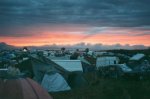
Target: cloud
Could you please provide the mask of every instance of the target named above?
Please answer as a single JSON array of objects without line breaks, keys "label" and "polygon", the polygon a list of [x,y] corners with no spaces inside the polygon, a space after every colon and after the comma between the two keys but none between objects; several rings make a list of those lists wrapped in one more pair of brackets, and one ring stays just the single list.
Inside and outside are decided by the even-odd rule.
[{"label": "cloud", "polygon": [[33,36],[42,35],[40,36],[45,35],[53,35],[55,33],[60,34],[62,33],[71,34],[69,35],[74,34],[80,34],[89,29],[89,26],[84,25],[76,24],[75,25],[71,24],[56,25],[48,26],[44,24],[45,25],[35,25],[33,26],[31,25],[23,27],[21,26],[16,26],[10,27],[12,26],[6,27],[0,27],[0,36],[3,37],[26,37]]},{"label": "cloud", "polygon": [[[148,47],[149,46],[139,45],[130,45],[128,44],[124,45],[118,44],[108,45],[100,44],[102,43],[93,44],[81,42],[82,43],[78,43],[73,45],[59,45],[55,44],[48,46],[51,47],[49,46],[53,47],[53,45],[58,48],[58,47],[62,48],[61,47],[69,48],[82,49],[90,48],[88,49],[92,50],[105,50],[120,49],[131,49],[129,50],[138,49],[147,49]],[[44,47],[46,47],[45,45]]]},{"label": "cloud", "polygon": [[84,0],[80,1],[74,0],[25,0],[1,0],[0,3],[1,25],[4,24],[8,25],[9,24],[15,25],[22,24],[20,25],[31,24],[39,24],[43,23],[54,24],[68,23],[69,24],[75,23],[80,24],[86,24],[100,26],[123,26],[128,27],[133,26],[133,27],[146,25],[150,25],[150,21],[149,16],[150,16],[149,11],[150,13],[149,6],[149,0],[120,0]]},{"label": "cloud", "polygon": [[89,37],[97,35],[102,35],[106,34],[120,36],[118,35],[127,36],[141,36],[150,35],[150,30],[149,29],[150,27],[92,27],[90,28],[84,32],[83,33],[83,34],[87,34],[85,38],[89,38]]},{"label": "cloud", "polygon": [[[127,28],[133,28],[129,30],[131,31],[140,30],[140,31],[144,31],[143,33],[135,34],[134,34],[130,32],[132,36],[149,35],[150,25],[150,5],[149,7],[150,1],[148,0],[0,0],[0,36],[30,36],[38,34],[42,32],[43,31],[55,31],[55,30],[59,31],[63,30],[70,31],[70,34],[71,33],[80,32],[84,34],[87,34],[87,37],[90,36],[100,33],[113,33],[108,30],[112,30],[115,31],[119,34],[130,34],[124,29]],[[114,29],[119,27],[119,28],[124,30],[122,32],[118,32],[118,31]],[[73,29],[70,25],[72,25],[72,24],[76,26]],[[63,29],[62,29],[63,26],[70,26]],[[110,27],[116,27],[113,29]],[[72,29],[73,32],[71,32]]]}]

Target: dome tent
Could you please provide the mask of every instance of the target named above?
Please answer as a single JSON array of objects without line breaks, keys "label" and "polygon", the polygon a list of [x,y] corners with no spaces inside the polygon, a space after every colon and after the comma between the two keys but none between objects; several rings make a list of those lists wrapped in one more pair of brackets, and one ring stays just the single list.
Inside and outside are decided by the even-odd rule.
[{"label": "dome tent", "polygon": [[[87,84],[86,80],[84,79],[83,72],[79,73],[80,72],[71,72],[65,69],[51,60],[46,57],[42,56],[39,56],[35,54],[32,54],[29,59],[19,64],[19,66],[18,66],[21,72],[27,71],[33,76],[27,76],[33,78],[34,80],[43,86],[46,90],[50,92],[63,91],[78,87],[80,87],[82,85],[86,86]],[[60,85],[64,85],[62,86],[60,88]],[[50,89],[51,88],[53,89]]]},{"label": "dome tent", "polygon": [[20,78],[16,79],[0,79],[0,99],[52,99],[52,97],[39,85],[34,81],[28,78]]}]

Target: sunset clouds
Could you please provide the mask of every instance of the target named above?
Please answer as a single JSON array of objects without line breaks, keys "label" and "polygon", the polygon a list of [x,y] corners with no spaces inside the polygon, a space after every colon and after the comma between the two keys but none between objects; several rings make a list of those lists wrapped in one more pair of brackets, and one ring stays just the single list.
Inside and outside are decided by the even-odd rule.
[{"label": "sunset clouds", "polygon": [[69,44],[71,45],[83,42],[87,43],[96,44],[98,43],[107,45],[118,44],[118,43],[123,45],[127,44],[134,45],[141,45],[150,46],[150,5],[149,7],[150,1],[148,0],[0,0],[0,42],[5,42],[13,45],[20,46],[37,45],[35,46],[46,45],[53,45],[51,44],[65,45]]},{"label": "sunset clouds", "polygon": [[127,44],[134,45],[143,45],[141,44],[148,46],[150,45],[150,39],[149,41],[150,36],[150,34],[149,36],[150,31],[145,29],[130,28],[126,28],[108,27],[75,27],[74,25],[74,28],[68,26],[64,28],[59,27],[59,29],[50,30],[45,28],[40,28],[42,27],[35,29],[36,28],[32,29],[30,27],[30,30],[24,29],[24,31],[22,33],[24,32],[26,34],[22,35],[17,34],[17,32],[12,36],[1,36],[0,38],[0,42],[6,42],[13,45],[20,46],[34,45],[38,46],[45,45],[50,45],[54,44],[61,45],[65,44],[63,45],[71,44],[69,45],[76,44],[82,42],[94,44],[100,43],[108,45],[117,44],[119,44],[118,43],[123,45]]}]

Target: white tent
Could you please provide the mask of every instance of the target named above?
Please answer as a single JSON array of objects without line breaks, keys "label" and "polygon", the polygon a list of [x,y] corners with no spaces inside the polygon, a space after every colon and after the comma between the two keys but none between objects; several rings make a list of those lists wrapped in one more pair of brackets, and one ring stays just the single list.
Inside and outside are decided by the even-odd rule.
[{"label": "white tent", "polygon": [[131,72],[133,70],[125,64],[119,64],[116,66],[119,66],[122,70],[124,72]]},{"label": "white tent", "polygon": [[130,60],[134,60],[137,61],[141,59],[146,55],[143,54],[137,54],[133,55],[130,59]]},{"label": "white tent", "polygon": [[96,67],[106,66],[118,64],[119,62],[119,58],[114,56],[106,56],[104,57],[98,57],[96,61]]},{"label": "white tent", "polygon": [[83,71],[82,65],[80,60],[51,60],[53,61],[60,66],[67,70],[71,72],[74,71]]},{"label": "white tent", "polygon": [[65,80],[59,73],[54,73],[56,74],[49,74],[51,75],[45,74],[41,84],[41,86],[49,92],[55,92],[62,91],[71,90],[70,86],[68,84]]}]

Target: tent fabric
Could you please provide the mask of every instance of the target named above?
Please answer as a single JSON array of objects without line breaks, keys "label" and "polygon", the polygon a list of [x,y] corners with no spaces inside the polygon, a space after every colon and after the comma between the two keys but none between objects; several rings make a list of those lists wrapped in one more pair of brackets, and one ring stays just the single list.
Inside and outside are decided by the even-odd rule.
[{"label": "tent fabric", "polygon": [[30,58],[29,59],[22,62],[18,65],[19,68],[21,72],[25,73],[27,77],[34,78],[34,80],[35,80],[39,83],[41,83],[45,73],[50,72],[50,71],[53,72],[57,73],[57,72],[62,75],[66,80],[69,74],[69,71],[66,70],[54,62],[49,59],[48,59],[44,57],[40,57],[37,55],[33,55],[35,56],[30,56]]},{"label": "tent fabric", "polygon": [[55,92],[62,91],[71,90],[70,86],[68,84],[65,80],[59,73],[54,73],[56,74],[50,74],[52,75],[45,74],[41,84],[41,86],[49,92]]},{"label": "tent fabric", "polygon": [[76,71],[82,71],[83,73],[83,70],[82,65],[80,60],[51,60],[53,61],[57,64],[59,65],[65,69],[71,72]]},{"label": "tent fabric", "polygon": [[98,57],[96,61],[96,67],[98,68],[104,66],[114,65],[119,63],[119,59],[117,57],[113,56],[106,56],[104,57]]},{"label": "tent fabric", "polygon": [[73,72],[69,75],[68,80],[68,82],[71,87],[72,88],[76,88],[85,87],[89,84],[88,83],[84,77],[83,74],[83,72]]},{"label": "tent fabric", "polygon": [[60,72],[69,72],[54,62],[47,58],[43,56],[40,56],[40,57],[36,55],[35,56],[31,56],[31,59],[34,60],[38,61],[45,64],[50,65]]},{"label": "tent fabric", "polygon": [[21,72],[26,74],[27,77],[33,78],[34,75],[33,70],[31,59],[27,59],[29,60],[22,61],[22,62],[18,64],[18,67]]},{"label": "tent fabric", "polygon": [[84,73],[88,72],[92,72],[95,71],[95,66],[87,64],[88,63],[82,62],[81,61],[83,70]]},{"label": "tent fabric", "polygon": [[130,68],[125,64],[119,64],[116,66],[119,66],[123,72],[131,72],[133,70]]},{"label": "tent fabric", "polygon": [[67,70],[63,69],[63,68],[52,61],[44,57],[37,57],[33,58],[33,56],[31,59],[33,71],[35,79],[38,83],[41,83],[45,73],[50,72],[56,73],[60,73],[66,80],[69,73]]},{"label": "tent fabric", "polygon": [[57,72],[56,71],[52,66],[50,66],[47,64],[42,63],[38,61],[32,60],[32,64],[34,75],[34,79],[39,83],[41,83],[42,80],[46,71],[49,70]]},{"label": "tent fabric", "polygon": [[146,55],[143,54],[136,54],[129,59],[132,60],[135,61],[133,60],[137,61],[141,59]]},{"label": "tent fabric", "polygon": [[0,79],[0,99],[52,99],[52,98],[47,92],[47,91],[42,88],[42,87],[32,80],[28,78],[20,78],[18,79]]},{"label": "tent fabric", "polygon": [[[49,59],[48,59],[45,57],[41,57],[34,55],[36,56],[31,56],[29,60],[24,61],[23,63],[19,64],[19,68],[21,71],[21,72],[25,71],[29,72],[30,75],[31,73],[31,78],[35,77],[34,78],[34,80],[38,82],[40,84],[42,84],[43,79],[46,73],[47,74],[49,75],[47,76],[52,76],[54,79],[54,74],[59,73],[57,74],[61,75],[61,78],[60,80],[63,81],[64,80],[61,80],[62,79],[64,79],[66,83],[66,85],[70,86],[71,88],[80,87],[80,85],[87,85],[85,84],[86,82],[82,74],[84,73],[82,71],[80,75],[76,72],[71,72],[66,70],[59,65]],[[52,84],[54,85],[53,86],[59,82],[60,81],[56,79],[57,82]],[[61,88],[60,92],[62,90]],[[60,77],[59,75],[58,77]],[[59,85],[55,85],[57,86]],[[58,87],[54,87],[56,88]],[[67,90],[67,87],[66,88]]]}]

